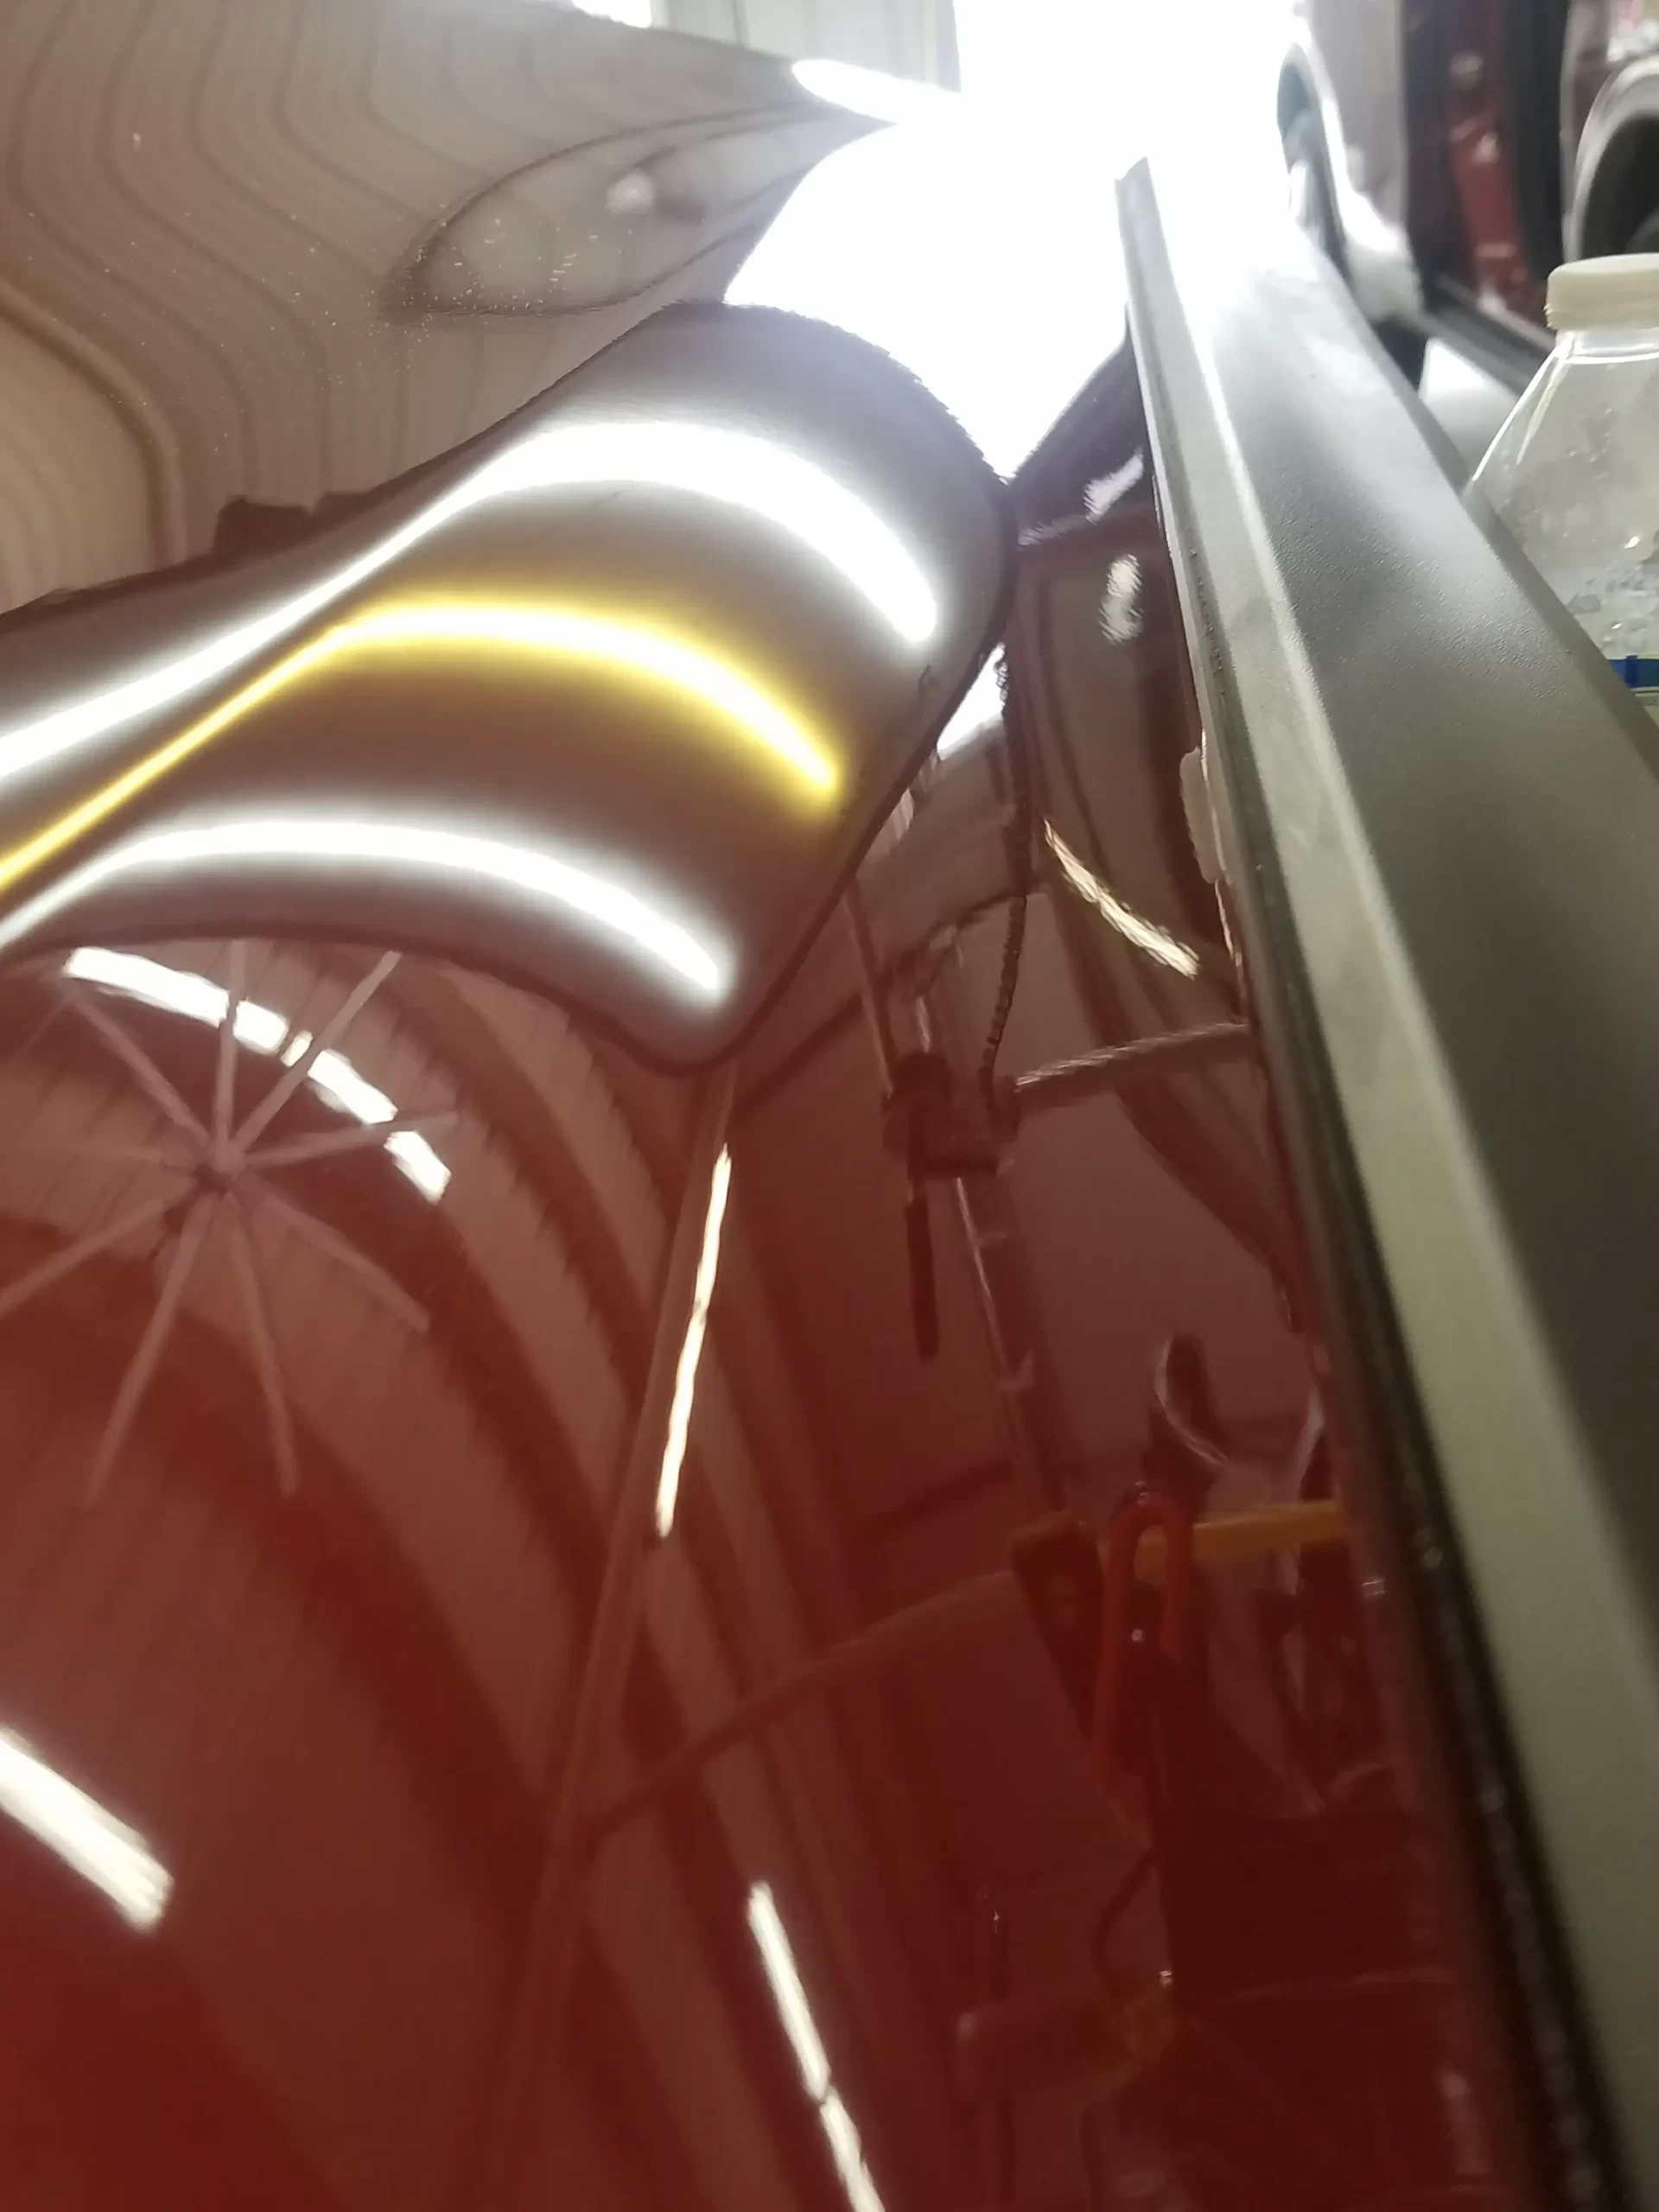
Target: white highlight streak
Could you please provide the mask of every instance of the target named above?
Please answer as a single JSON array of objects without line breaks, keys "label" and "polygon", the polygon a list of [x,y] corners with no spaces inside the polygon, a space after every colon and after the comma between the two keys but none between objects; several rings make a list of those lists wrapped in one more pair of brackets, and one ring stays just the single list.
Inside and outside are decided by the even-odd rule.
[{"label": "white highlight streak", "polygon": [[[65,973],[214,1027],[222,1027],[229,1006],[229,995],[209,978],[137,955],[100,947],[80,947],[64,962]],[[329,1103],[366,1127],[396,1118],[393,1101],[363,1077],[344,1054],[326,1050],[317,1054],[307,1077]],[[289,1038],[288,1022],[279,1012],[243,997],[236,1002],[232,1031],[240,1044],[292,1065],[311,1042],[308,1032]],[[435,1203],[444,1194],[451,1171],[421,1134],[406,1130],[390,1135],[383,1147],[423,1195]]]},{"label": "white highlight streak", "polygon": [[172,1878],[135,1831],[45,1763],[13,1731],[0,1729],[0,1808],[105,1894],[132,1927],[144,1931],[155,1926],[163,1914],[173,1885]]},{"label": "white highlight streak", "polygon": [[719,1001],[730,982],[728,965],[690,932],[613,880],[532,848],[435,829],[365,821],[259,817],[206,828],[155,833],[88,867],[69,887],[77,894],[121,874],[215,860],[284,858],[383,862],[484,879],[566,910],[643,954],[701,1000]]},{"label": "white highlight streak", "polygon": [[795,538],[833,567],[907,645],[923,645],[938,626],[938,601],[917,562],[880,515],[823,469],[760,436],[690,424],[646,422],[642,423],[573,425],[540,432],[493,466],[503,470],[502,488],[517,488],[517,480],[535,489],[627,482],[683,492],[740,507]]},{"label": "white highlight streak", "polygon": [[678,1363],[656,1502],[656,1526],[660,1539],[671,1530],[695,1393],[697,1372],[718,1267],[721,1232],[729,1188],[731,1168],[729,1152],[722,1148],[715,1167],[691,1308]]},{"label": "white highlight streak", "polygon": [[789,1941],[768,1884],[757,1883],[749,1890],[747,1916],[781,2020],[796,2056],[809,2096],[819,2105],[830,2093],[831,2085],[829,2060],[817,2028]]},{"label": "white highlight streak", "polygon": [[928,120],[952,109],[960,95],[925,80],[898,76],[880,70],[829,59],[807,58],[792,64],[792,73],[804,90],[823,101],[879,121],[901,123]]}]

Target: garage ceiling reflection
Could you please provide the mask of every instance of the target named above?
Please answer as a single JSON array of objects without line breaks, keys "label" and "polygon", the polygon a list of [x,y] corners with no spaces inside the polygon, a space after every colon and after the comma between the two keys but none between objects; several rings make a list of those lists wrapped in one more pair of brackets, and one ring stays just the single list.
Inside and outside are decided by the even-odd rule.
[{"label": "garage ceiling reflection", "polygon": [[257,555],[221,556],[30,610],[0,623],[0,945],[52,949],[166,934],[276,934],[406,944],[483,967],[588,1007],[663,1065],[705,1065],[730,1048],[774,990],[986,656],[1004,605],[1012,537],[1001,486],[944,410],[883,354],[839,330],[761,308],[673,308],[639,325],[504,426],[439,463],[326,512],[261,517]]}]

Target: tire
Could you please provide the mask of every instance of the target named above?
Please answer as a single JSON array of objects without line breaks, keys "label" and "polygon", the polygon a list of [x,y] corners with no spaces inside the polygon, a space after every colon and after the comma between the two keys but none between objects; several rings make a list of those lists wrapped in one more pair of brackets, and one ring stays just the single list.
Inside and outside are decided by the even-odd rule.
[{"label": "tire", "polygon": [[1637,226],[1623,251],[1632,253],[1659,253],[1659,210],[1654,210]]}]

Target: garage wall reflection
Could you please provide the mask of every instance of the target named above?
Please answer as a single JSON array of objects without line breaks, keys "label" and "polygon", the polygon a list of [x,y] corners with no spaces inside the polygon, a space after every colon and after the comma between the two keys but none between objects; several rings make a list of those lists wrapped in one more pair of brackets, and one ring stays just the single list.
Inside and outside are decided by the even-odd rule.
[{"label": "garage wall reflection", "polygon": [[136,1832],[41,1759],[18,1735],[0,1728],[0,1810],[41,1842],[71,1868],[102,1891],[132,1927],[144,1931],[155,1926],[164,1912],[173,1886],[171,1876]]}]

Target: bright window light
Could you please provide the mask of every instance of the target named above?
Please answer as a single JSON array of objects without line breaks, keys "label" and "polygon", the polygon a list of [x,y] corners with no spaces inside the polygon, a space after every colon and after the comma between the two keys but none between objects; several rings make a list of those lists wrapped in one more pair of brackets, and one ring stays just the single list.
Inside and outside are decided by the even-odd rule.
[{"label": "bright window light", "polygon": [[696,1388],[696,1376],[717,1271],[722,1223],[729,1189],[731,1166],[728,1152],[723,1147],[715,1166],[691,1309],[679,1358],[656,1501],[656,1522],[658,1537],[666,1537],[672,1527]]},{"label": "bright window light", "polygon": [[[65,973],[214,1027],[221,1027],[226,1017],[230,995],[209,978],[141,956],[99,947],[80,947],[64,962]],[[342,1053],[328,1050],[319,1052],[307,1072],[308,1081],[332,1104],[366,1127],[397,1117],[392,1100],[364,1077]],[[239,1042],[262,1053],[277,1054],[287,1065],[301,1058],[311,1041],[309,1032],[293,1033],[282,1014],[244,998],[238,1001],[232,1031]],[[443,1195],[451,1173],[419,1131],[396,1131],[387,1137],[384,1147],[410,1181],[434,1202]]]},{"label": "bright window light", "polygon": [[606,18],[632,28],[649,29],[652,22],[652,0],[573,0],[573,4],[578,10],[597,17]]},{"label": "bright window light", "polygon": [[44,1762],[14,1732],[0,1729],[0,1808],[77,1872],[102,1891],[132,1927],[144,1931],[154,1927],[163,1915],[172,1888],[172,1878],[135,1831]]},{"label": "bright window light", "polygon": [[1130,71],[1129,55],[1152,46],[1135,21],[1133,9],[1103,4],[1103,0],[954,0],[953,16],[963,93],[1006,106],[1036,107],[1052,114],[1058,103],[1069,98],[1080,102],[1104,123],[1121,95],[1126,73],[1141,99],[1145,85],[1156,82],[1155,73],[1141,65]]},{"label": "bright window light", "polygon": [[747,1917],[780,2018],[794,2051],[808,2094],[817,2107],[832,2157],[853,2212],[883,2212],[882,2202],[864,2160],[858,2131],[834,2086],[827,2053],[819,2035],[789,1940],[768,1884],[755,1883],[748,1894]]},{"label": "bright window light", "polygon": [[804,90],[818,99],[876,120],[896,123],[930,118],[949,106],[957,95],[931,84],[833,60],[805,59],[792,65],[792,73]]},{"label": "bright window light", "polygon": [[361,1077],[351,1063],[337,1052],[325,1049],[317,1053],[308,1072],[312,1084],[334,1104],[365,1125],[394,1119],[396,1109],[391,1098]]}]

